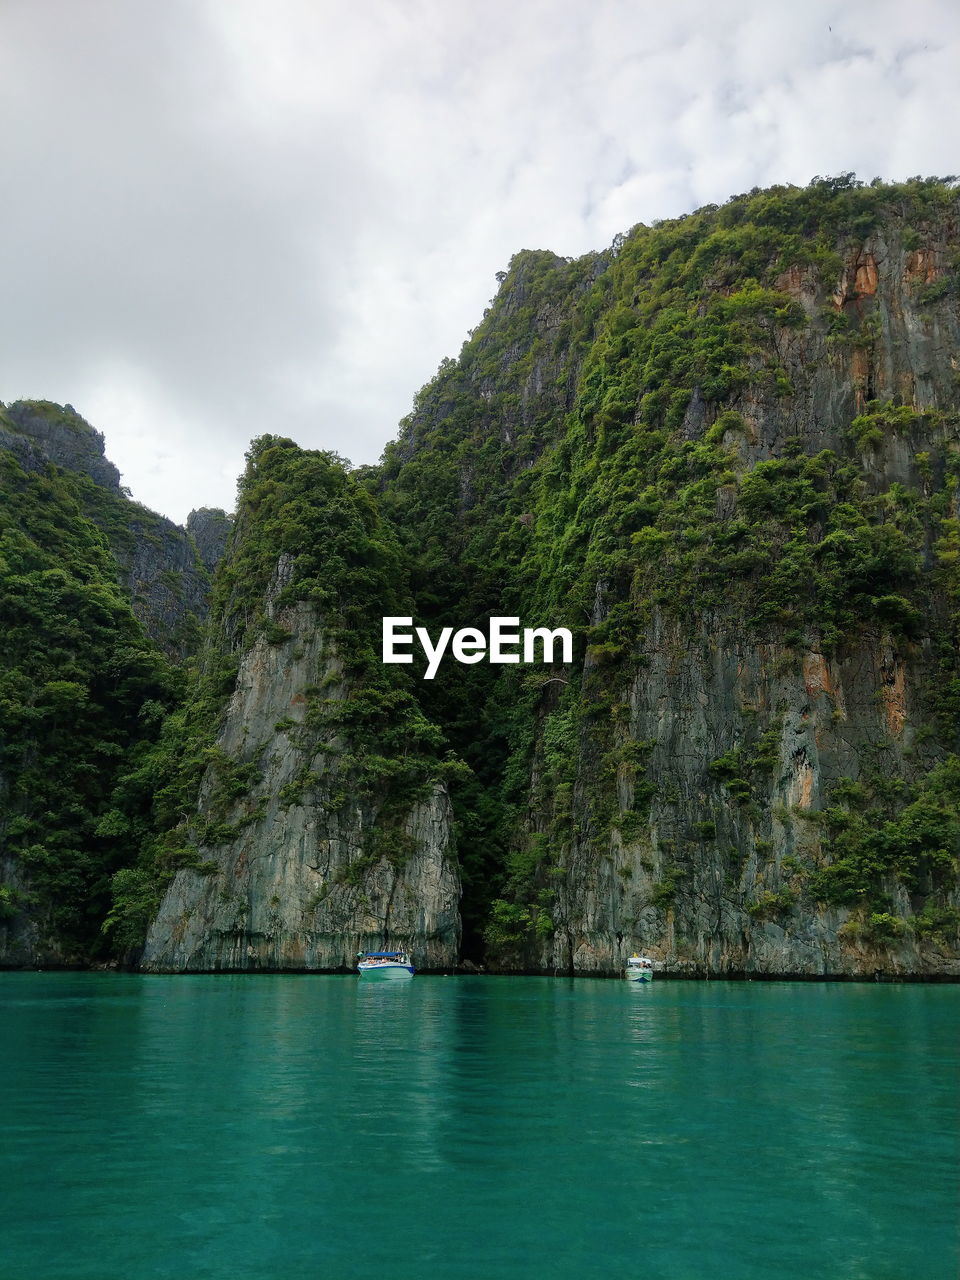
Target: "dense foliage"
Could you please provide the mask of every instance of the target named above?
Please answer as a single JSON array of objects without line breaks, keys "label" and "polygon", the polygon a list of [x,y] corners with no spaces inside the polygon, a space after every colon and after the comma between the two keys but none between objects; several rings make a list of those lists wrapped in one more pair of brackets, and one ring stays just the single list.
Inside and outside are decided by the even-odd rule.
[{"label": "dense foliage", "polygon": [[[936,412],[872,398],[871,377],[883,343],[883,316],[851,282],[863,245],[872,238],[922,254],[945,239],[950,247],[939,279],[915,286],[921,306],[958,297],[957,193],[948,179],[864,185],[847,176],[745,195],[672,222],[637,227],[607,253],[572,262],[533,252],[516,255],[491,308],[456,362],[447,362],[420,396],[378,478],[384,507],[411,551],[419,612],[445,622],[497,612],[574,628],[580,642],[573,670],[523,676],[508,669],[446,670],[424,695],[484,784],[458,807],[468,881],[465,917],[482,925],[495,954],[550,933],[553,890],[575,830],[604,850],[612,827],[635,838],[654,787],[643,762],[623,763],[633,744],[622,720],[640,638],[654,615],[727,617],[790,654],[809,648],[840,656],[867,630],[939,653],[926,694],[927,744],[914,763],[903,760],[899,806],[935,792],[948,810],[957,798],[928,770],[940,755],[957,749],[956,578],[957,397]],[[960,845],[953,825],[929,856],[916,842],[905,852],[895,803],[880,855],[830,821],[823,826],[826,867],[797,876],[790,898],[886,904],[891,875],[905,883],[913,866],[928,894],[952,882]],[[915,483],[886,483],[871,459],[892,434],[913,450]],[[846,399],[819,409],[809,384],[825,351]],[[612,798],[626,770],[633,770],[633,809],[622,813]],[[757,447],[757,419],[783,423],[769,453]],[[679,863],[653,896],[664,909],[672,904]],[[828,416],[829,448],[817,446],[819,412]],[[749,730],[730,750],[754,749]],[[698,830],[704,840],[716,824],[705,818]]]},{"label": "dense foliage", "polygon": [[84,488],[74,475],[49,466],[43,474],[23,469],[10,453],[0,452],[0,848],[8,876],[0,903],[8,920],[27,909],[45,939],[53,939],[66,957],[85,956],[94,947],[109,900],[109,877],[129,851],[117,848],[106,821],[112,787],[131,752],[153,737],[177,693],[178,677],[138,624],[116,579],[116,565],[103,534],[83,513]]},{"label": "dense foliage", "polygon": [[[234,686],[240,654],[255,642],[282,645],[291,639],[280,621],[287,606],[306,601],[336,654],[342,676],[332,688],[320,681],[306,689],[306,719],[275,726],[291,736],[302,757],[302,767],[279,799],[289,805],[316,791],[321,782],[312,763],[319,753],[329,754],[330,766],[322,780],[326,805],[375,803],[377,819],[364,854],[351,865],[354,876],[381,857],[400,859],[406,854],[401,821],[415,799],[424,797],[434,783],[462,778],[466,769],[446,754],[443,733],[422,713],[405,669],[380,663],[381,615],[409,612],[405,567],[393,533],[368,492],[334,454],[302,450],[285,438],[262,436],[252,444],[240,488],[235,532],[217,578],[211,618],[211,643],[205,648],[186,703],[165,725],[159,743],[144,752],[120,782],[115,797],[118,823],[136,826],[139,857],[115,876],[115,903],[109,922],[119,946],[130,949],[140,943],[172,874],[183,865],[204,870],[211,852],[261,816],[263,802],[250,796],[260,780],[259,743],[249,743],[243,755],[230,757],[214,744],[221,714]],[[197,798],[203,777],[214,780],[200,819]]]},{"label": "dense foliage", "polygon": [[[6,845],[64,937],[88,938],[103,913],[106,878],[114,871],[115,899],[107,927],[121,955],[138,945],[176,868],[210,869],[210,853],[262,813],[257,744],[230,758],[215,743],[242,654],[254,643],[285,645],[284,608],[307,601],[342,661],[343,682],[309,689],[307,719],[296,732],[304,766],[283,802],[317,792],[311,760],[335,740],[338,792],[376,809],[366,860],[402,856],[401,815],[437,781],[448,782],[455,806],[467,956],[523,965],[560,926],[555,909],[575,842],[599,860],[629,846],[652,876],[650,813],[679,803],[629,709],[651,627],[744,632],[781,672],[798,672],[805,653],[840,662],[863,646],[896,648],[920,675],[919,714],[908,741],[857,739],[858,778],[831,778],[823,807],[796,813],[774,803],[784,707],[744,707],[718,750],[703,756],[684,840],[664,843],[647,907],[672,920],[709,849],[725,868],[721,887],[750,921],[784,923],[825,908],[847,913],[846,940],[878,946],[912,932],[935,943],[956,936],[952,899],[959,851],[960,423],[956,377],[935,369],[936,391],[919,396],[890,349],[890,319],[876,299],[876,257],[899,255],[908,304],[948,332],[960,294],[959,206],[952,179],[864,185],[849,176],[753,193],[618,237],[609,250],[573,261],[530,250],[516,255],[479,327],[418,397],[379,467],[351,472],[341,459],[268,434],[251,446],[230,550],[216,577],[210,636],[171,715],[171,676],[134,624],[94,519],[118,547],[131,534],[127,515],[91,481],[7,469],[2,575],[11,626],[2,656]],[[550,668],[442,665],[435,681],[380,661],[380,618],[408,614],[432,630],[481,624],[493,613],[575,631],[574,662]],[[42,775],[50,759],[67,785],[55,790]],[[909,921],[893,910],[895,896],[912,904]]]}]

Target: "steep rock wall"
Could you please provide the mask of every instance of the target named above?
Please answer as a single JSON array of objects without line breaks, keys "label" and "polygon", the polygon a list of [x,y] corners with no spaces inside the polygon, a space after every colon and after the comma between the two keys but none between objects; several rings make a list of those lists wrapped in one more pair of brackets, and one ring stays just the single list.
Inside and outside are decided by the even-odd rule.
[{"label": "steep rock wall", "polygon": [[[208,616],[212,568],[204,562],[189,530],[135,503],[128,503],[123,535],[113,539],[121,584],[129,594],[134,611],[147,633],[173,659],[182,660],[197,649],[202,625]],[[220,511],[222,522],[229,527],[229,519]],[[219,539],[221,553],[226,536],[224,532]]]},{"label": "steep rock wall", "polygon": [[488,963],[503,970],[615,972],[635,945],[650,949],[677,972],[958,975],[958,751],[960,500],[960,209],[955,188],[931,179],[868,188],[848,176],[748,195],[619,237],[607,254],[572,264],[537,254],[517,255],[479,329],[425,391],[386,465],[384,490],[400,522],[415,508],[416,528],[473,530],[470,543],[454,532],[419,587],[425,615],[456,626],[493,611],[575,631],[575,662],[546,672],[440,673],[428,696],[445,724],[471,680],[480,688],[460,749],[496,799],[461,818],[482,840],[469,887]]},{"label": "steep rock wall", "polygon": [[42,472],[50,463],[81,478],[76,495],[84,514],[105,532],[117,564],[117,576],[146,632],[172,659],[181,660],[197,648],[200,629],[209,612],[210,578],[224,550],[231,520],[222,511],[209,509],[191,513],[186,529],[132,500],[122,487],[118,468],[105,455],[104,435],[93,428],[71,407],[43,401],[27,401],[8,404],[0,415],[0,448],[9,449],[25,468]]},{"label": "steep rock wall", "polygon": [[5,407],[6,429],[0,423],[0,445],[15,452],[23,465],[35,468],[47,460],[64,469],[88,476],[95,484],[117,496],[121,494],[120,473],[116,466],[105,457],[103,435],[92,428],[78,415],[71,405],[61,406],[46,402],[17,401]]},{"label": "steep rock wall", "polygon": [[[942,646],[949,606],[936,575],[939,520],[931,519],[919,543],[921,562],[932,575],[920,591],[925,623],[907,637],[862,624],[840,644],[824,644],[816,626],[787,640],[781,628],[752,626],[734,607],[705,606],[680,619],[658,608],[626,663],[625,684],[584,662],[583,676],[606,688],[628,723],[613,736],[618,745],[647,743],[641,779],[652,792],[641,833],[624,837],[620,825],[636,831],[632,768],[620,768],[614,780],[597,784],[596,746],[588,733],[579,740],[570,835],[552,869],[555,935],[521,962],[530,967],[582,972],[616,972],[631,951],[644,948],[673,972],[859,976],[960,976],[956,875],[937,901],[951,919],[946,930],[915,930],[911,923],[934,888],[928,874],[909,885],[892,873],[884,879],[881,920],[855,902],[828,906],[810,890],[810,875],[830,862],[830,832],[823,819],[837,787],[878,776],[915,782],[956,746],[956,728],[932,731],[937,709],[931,692],[947,663]],[[789,395],[753,388],[729,401],[741,421],[722,441],[736,456],[739,475],[780,454],[791,439],[809,456],[825,450],[857,462],[865,495],[887,495],[893,485],[920,501],[942,489],[960,445],[957,378],[960,314],[952,287],[930,298],[931,286],[946,280],[957,235],[957,218],[933,230],[928,250],[911,251],[891,226],[848,251],[837,282],[797,267],[778,281],[804,308],[806,323],[772,329],[769,340],[789,383]],[[711,764],[763,737],[770,760],[760,774],[736,778],[733,793]],[[687,440],[701,440],[719,416],[695,391],[681,429]],[[849,425],[880,402],[911,409],[854,438]],[[735,482],[717,491],[717,514],[729,523],[739,516]],[[593,820],[604,785],[616,816],[607,825]],[[601,622],[617,601],[599,585],[593,622]],[[551,827],[544,811],[534,806],[529,826],[534,837]],[[953,487],[943,513],[956,518],[959,503]],[[831,342],[832,313],[844,323]]]},{"label": "steep rock wall", "polygon": [[[848,926],[856,913],[849,907],[826,907],[804,889],[805,875],[824,861],[825,832],[819,820],[835,784],[879,768],[897,776],[931,765],[937,757],[916,740],[923,721],[918,697],[926,658],[922,645],[912,652],[878,634],[831,658],[815,651],[796,654],[741,634],[730,616],[702,619],[695,629],[658,617],[651,627],[628,697],[629,717],[625,740],[652,742],[642,779],[656,787],[642,831],[631,836],[620,829],[634,811],[636,773],[621,767],[615,780],[617,816],[604,836],[589,825],[585,783],[577,784],[579,820],[561,862],[555,911],[556,935],[538,958],[542,967],[564,971],[615,973],[633,950],[645,950],[674,972],[853,976],[960,975],[960,954],[941,939],[908,935],[874,941]],[[709,768],[736,744],[757,742],[763,730],[769,734],[764,765],[733,781]],[[906,888],[892,877],[886,882],[893,914],[908,919],[917,905]],[[955,890],[947,899],[955,909],[960,903]],[[579,748],[589,761],[589,742]]]},{"label": "steep rock wall", "polygon": [[[289,638],[275,644],[260,635],[244,657],[216,745],[231,760],[258,763],[259,778],[225,817],[240,829],[215,847],[201,848],[204,870],[182,869],[171,884],[149,933],[141,963],[147,971],[292,969],[339,970],[353,967],[357,950],[404,943],[418,968],[437,969],[456,964],[460,942],[459,875],[451,844],[452,814],[446,790],[438,783],[427,796],[410,802],[396,831],[394,846],[378,857],[370,852],[371,836],[382,814],[376,799],[361,799],[338,767],[344,744],[337,736],[310,731],[311,692],[321,688],[334,703],[350,690],[339,657],[308,604],[299,603],[269,614]],[[211,768],[201,788],[198,821],[209,812],[218,774]]]}]

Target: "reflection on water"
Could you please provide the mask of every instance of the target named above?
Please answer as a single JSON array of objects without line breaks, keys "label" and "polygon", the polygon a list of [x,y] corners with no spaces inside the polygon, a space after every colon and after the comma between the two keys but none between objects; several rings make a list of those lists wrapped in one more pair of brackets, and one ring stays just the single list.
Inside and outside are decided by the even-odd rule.
[{"label": "reflection on water", "polygon": [[368,984],[342,977],[153,977],[77,974],[0,974],[6,1034],[1,1083],[5,1100],[3,1274],[33,1280],[139,1280],[158,1276],[263,1280],[338,1277],[584,1277],[629,1268],[650,1280],[721,1275],[746,1280],[818,1276],[955,1278],[954,1199],[957,1150],[955,1103],[957,988],[808,984],[749,984],[417,977],[412,983]]}]

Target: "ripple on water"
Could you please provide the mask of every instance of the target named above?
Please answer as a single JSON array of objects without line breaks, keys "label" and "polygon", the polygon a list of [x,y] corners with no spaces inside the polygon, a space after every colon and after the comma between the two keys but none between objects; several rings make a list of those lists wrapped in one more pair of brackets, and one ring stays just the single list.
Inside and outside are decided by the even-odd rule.
[{"label": "ripple on water", "polygon": [[135,975],[3,974],[5,1049],[0,1068],[5,1107],[2,1151],[4,1274],[36,1280],[145,1280],[150,1277],[310,1280],[425,1277],[589,1277],[627,1269],[649,1280],[718,1276],[749,1280],[819,1277],[955,1279],[957,987],[656,982],[645,988],[591,980],[429,978],[391,987],[332,977],[142,977]]}]

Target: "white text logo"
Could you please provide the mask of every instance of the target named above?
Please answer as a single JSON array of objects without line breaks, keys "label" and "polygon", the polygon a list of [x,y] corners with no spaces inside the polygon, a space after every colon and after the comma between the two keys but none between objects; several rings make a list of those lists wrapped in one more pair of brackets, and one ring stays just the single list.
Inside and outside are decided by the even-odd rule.
[{"label": "white text logo", "polygon": [[[413,633],[402,628],[411,628],[412,617],[383,617],[382,659],[384,663],[411,664],[414,656],[406,650],[413,646],[414,633],[427,659],[425,679],[432,680],[449,645],[454,658],[460,663],[473,664],[485,660],[497,664],[572,662],[573,640],[569,629],[525,628],[520,634],[518,617],[490,617],[488,635],[475,628],[465,628],[455,632],[451,627],[443,627],[435,646],[425,627],[416,627]],[[554,656],[559,645],[559,657]]]}]

